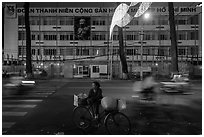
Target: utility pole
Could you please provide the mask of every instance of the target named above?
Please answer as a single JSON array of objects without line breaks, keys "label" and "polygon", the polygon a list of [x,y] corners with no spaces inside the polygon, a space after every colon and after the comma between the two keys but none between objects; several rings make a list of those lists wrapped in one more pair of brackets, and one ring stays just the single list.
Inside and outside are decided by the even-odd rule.
[{"label": "utility pole", "polygon": [[144,26],[142,21],[141,35],[140,33],[141,46],[140,51],[141,49],[140,54],[140,61],[141,59],[140,64],[140,79],[142,82],[143,78],[143,47],[144,33]]},{"label": "utility pole", "polygon": [[32,76],[32,70],[31,55],[31,39],[30,34],[31,36],[30,30],[29,15],[29,2],[25,2],[24,4],[25,14],[25,21],[26,37],[26,73],[28,78],[31,78]]},{"label": "utility pole", "polygon": [[177,37],[175,28],[174,13],[174,7],[173,2],[168,2],[169,14],[170,30],[171,47],[171,55],[172,69],[172,73],[178,73],[178,61],[177,46]]},{"label": "utility pole", "polygon": [[2,26],[3,24],[2,31],[2,64],[4,64],[4,19],[5,15],[4,17],[5,12],[4,9],[5,11],[5,7],[6,6],[2,5]]}]

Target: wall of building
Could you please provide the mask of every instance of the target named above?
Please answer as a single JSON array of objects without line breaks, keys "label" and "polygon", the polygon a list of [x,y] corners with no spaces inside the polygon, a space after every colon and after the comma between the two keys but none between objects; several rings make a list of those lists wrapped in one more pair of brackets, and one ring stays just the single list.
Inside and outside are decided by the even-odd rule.
[{"label": "wall of building", "polygon": [[[64,63],[50,67],[49,63],[55,63],[73,59],[75,61],[85,59],[95,61],[91,64],[98,64],[97,61],[106,61],[112,57],[108,55],[113,47],[113,52],[116,54],[119,47],[117,36],[117,26],[114,30],[113,37],[113,41],[109,41],[109,27],[114,10],[114,8],[108,7],[99,8],[79,7],[70,8],[62,7],[56,7],[44,8],[30,8],[30,15],[32,40],[31,42],[32,46],[33,62],[36,68],[42,65],[36,62],[40,62],[47,63],[46,68],[50,75],[60,75],[65,72],[64,70],[68,69]],[[169,64],[171,60],[169,51],[171,45],[168,21],[168,7],[152,7],[148,10],[152,15],[150,19],[144,21],[141,17],[133,20],[129,25],[124,28],[124,40],[129,67],[129,71],[132,72],[140,68],[139,64],[141,60],[141,54],[140,34],[141,29],[143,26],[145,36],[144,38],[145,44],[143,44],[144,50],[143,60],[148,63],[142,63],[147,71],[149,66],[154,66],[157,62],[159,71],[165,74],[169,74]],[[190,61],[189,57],[196,56],[189,53],[195,50],[191,48],[199,47],[199,52],[198,56],[201,57],[202,55],[201,49],[202,45],[201,28],[202,27],[201,20],[201,8],[189,7],[175,7],[175,19],[180,23],[177,25],[178,35],[178,47],[181,58],[186,64]],[[5,27],[4,35],[5,37],[4,42],[5,51],[9,51],[10,56],[12,53],[16,59],[20,60],[25,59],[25,48],[26,44],[25,37],[25,26],[23,23],[24,9],[17,7],[16,18],[5,18],[4,29]],[[81,17],[90,21],[90,37],[86,40],[75,39],[76,26]],[[120,63],[113,63],[113,75],[116,77],[121,77],[121,67]],[[190,24],[191,20],[190,18],[199,13],[199,24]],[[113,55],[113,61],[119,62],[119,55]],[[199,38],[193,38],[194,32],[198,32]],[[134,14],[137,9],[133,9],[129,11]],[[158,53],[165,50],[165,54]],[[60,68],[64,68],[63,72]],[[179,65],[181,67],[186,65]],[[108,70],[111,68],[109,65]],[[68,77],[72,77],[70,74]]]},{"label": "wall of building", "polygon": [[17,13],[15,12],[16,8],[15,4],[9,4],[5,6],[4,11],[5,15],[4,16],[4,25],[3,23],[4,31],[4,47],[3,52],[4,50],[4,56],[7,60],[7,58],[12,59],[10,58],[17,59],[18,57],[18,22]]}]

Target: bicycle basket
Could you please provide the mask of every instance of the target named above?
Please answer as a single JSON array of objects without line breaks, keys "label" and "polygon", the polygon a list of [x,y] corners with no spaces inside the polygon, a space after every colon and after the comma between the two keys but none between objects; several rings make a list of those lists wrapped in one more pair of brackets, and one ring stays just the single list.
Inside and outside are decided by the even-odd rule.
[{"label": "bicycle basket", "polygon": [[87,97],[88,96],[84,95],[78,94],[80,95],[74,95],[74,106],[83,106],[87,105]]},{"label": "bicycle basket", "polygon": [[87,98],[79,98],[78,101],[78,105],[84,106],[87,105]]}]

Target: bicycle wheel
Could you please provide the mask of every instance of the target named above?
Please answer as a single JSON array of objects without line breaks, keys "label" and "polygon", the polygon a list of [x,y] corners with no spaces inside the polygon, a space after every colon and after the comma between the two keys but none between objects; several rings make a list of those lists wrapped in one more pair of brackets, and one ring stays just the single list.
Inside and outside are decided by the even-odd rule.
[{"label": "bicycle wheel", "polygon": [[109,134],[114,135],[126,135],[130,134],[131,130],[131,126],[129,118],[124,114],[120,112],[116,112],[114,113],[109,113],[106,117],[104,122],[105,124],[105,126]]},{"label": "bicycle wheel", "polygon": [[92,116],[89,110],[90,109],[85,108],[87,107],[80,106],[78,107],[76,107],[73,111],[73,120],[75,124],[78,128],[84,129],[88,128],[91,124],[92,118]]}]

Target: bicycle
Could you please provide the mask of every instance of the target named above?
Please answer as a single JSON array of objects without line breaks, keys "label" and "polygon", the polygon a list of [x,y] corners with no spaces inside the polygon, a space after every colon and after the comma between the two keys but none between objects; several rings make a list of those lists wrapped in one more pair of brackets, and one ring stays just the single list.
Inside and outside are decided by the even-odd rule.
[{"label": "bicycle", "polygon": [[[73,110],[73,118],[74,122],[79,129],[85,130],[94,125],[94,124],[97,125],[97,129],[98,128],[103,124],[105,125],[105,127],[109,134],[114,135],[120,134],[125,135],[127,135],[131,133],[131,124],[129,118],[124,114],[117,109],[108,111],[104,109],[101,113],[100,111],[98,118],[95,118],[95,114],[92,105],[78,105],[80,106],[76,106]],[[101,121],[104,117],[103,123]],[[120,99],[117,99],[117,103],[119,100]]]}]

